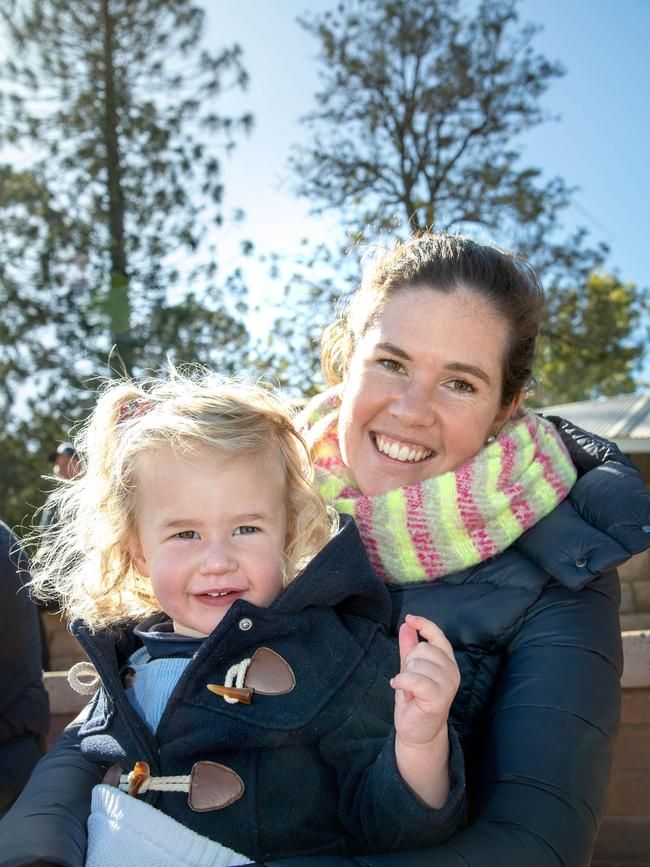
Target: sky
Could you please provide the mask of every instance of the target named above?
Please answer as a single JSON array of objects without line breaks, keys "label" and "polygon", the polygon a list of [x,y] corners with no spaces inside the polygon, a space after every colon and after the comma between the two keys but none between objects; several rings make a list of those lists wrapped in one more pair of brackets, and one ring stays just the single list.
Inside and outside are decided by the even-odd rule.
[{"label": "sky", "polygon": [[[561,116],[526,134],[523,158],[527,164],[541,168],[546,178],[558,175],[578,190],[564,220],[567,229],[584,224],[595,241],[603,240],[612,248],[607,266],[623,280],[650,287],[650,268],[648,204],[650,200],[650,112],[648,108],[650,77],[648,42],[650,35],[650,0],[521,0],[520,18],[543,26],[533,45],[550,59],[560,61],[567,73],[553,82],[541,102],[549,114]],[[305,132],[298,119],[312,108],[319,83],[316,41],[300,28],[295,17],[307,10],[319,12],[334,7],[334,0],[204,0],[208,16],[208,40],[215,45],[239,41],[251,82],[246,94],[236,96],[235,107],[253,111],[256,126],[248,140],[242,140],[222,166],[228,204],[246,210],[242,232],[254,241],[259,251],[276,250],[292,254],[303,235],[315,240],[328,238],[333,220],[309,219],[307,203],[294,197],[287,164],[291,146],[304,140]],[[255,287],[261,294],[276,291],[262,271],[253,271]],[[643,372],[650,386],[650,363]]]}]

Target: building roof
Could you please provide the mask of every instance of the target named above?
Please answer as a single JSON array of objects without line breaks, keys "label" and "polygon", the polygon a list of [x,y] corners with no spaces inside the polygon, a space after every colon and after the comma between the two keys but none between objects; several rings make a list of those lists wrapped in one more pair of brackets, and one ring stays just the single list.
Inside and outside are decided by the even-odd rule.
[{"label": "building roof", "polygon": [[545,415],[559,415],[571,421],[578,426],[605,438],[615,441],[624,452],[643,452],[650,451],[650,391],[613,397],[601,397],[593,400],[561,404],[540,408]]}]

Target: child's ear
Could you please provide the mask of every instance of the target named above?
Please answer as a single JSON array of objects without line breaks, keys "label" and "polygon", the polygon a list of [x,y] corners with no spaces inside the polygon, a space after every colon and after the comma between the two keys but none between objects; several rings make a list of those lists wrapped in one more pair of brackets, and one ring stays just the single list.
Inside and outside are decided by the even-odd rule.
[{"label": "child's ear", "polygon": [[136,534],[130,541],[128,545],[128,551],[132,561],[139,573],[144,577],[149,577],[149,572],[147,562],[139,539]]}]

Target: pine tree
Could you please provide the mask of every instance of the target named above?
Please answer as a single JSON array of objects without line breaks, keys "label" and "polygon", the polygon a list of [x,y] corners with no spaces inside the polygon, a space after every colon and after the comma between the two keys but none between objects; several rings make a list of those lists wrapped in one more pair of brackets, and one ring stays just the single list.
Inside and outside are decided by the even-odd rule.
[{"label": "pine tree", "polygon": [[98,376],[158,369],[168,356],[175,361],[201,361],[231,372],[247,350],[248,338],[240,317],[245,304],[245,289],[241,274],[221,274],[214,239],[224,220],[221,158],[253,124],[249,113],[233,118],[219,114],[219,99],[226,90],[245,88],[247,77],[238,45],[211,52],[201,45],[205,12],[188,0],[7,0],[0,8],[8,59],[0,67],[0,141],[7,164],[0,166],[0,300],[3,311],[0,368],[4,374],[0,403],[5,437],[13,437],[26,423],[29,436],[23,444],[28,451],[50,447],[49,437],[62,438],[91,405]]}]

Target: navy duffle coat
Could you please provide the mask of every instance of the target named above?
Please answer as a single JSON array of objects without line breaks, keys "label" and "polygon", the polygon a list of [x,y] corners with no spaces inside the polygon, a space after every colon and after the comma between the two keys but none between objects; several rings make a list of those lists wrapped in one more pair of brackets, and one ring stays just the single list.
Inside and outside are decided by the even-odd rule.
[{"label": "navy duffle coat", "polygon": [[[80,732],[82,754],[106,766],[118,763],[129,772],[137,760],[148,762],[152,776],[188,775],[196,762],[216,762],[237,773],[244,785],[243,795],[217,810],[191,810],[186,793],[149,791],[141,797],[188,827],[256,860],[293,855],[324,854],[336,855],[397,850],[430,845],[450,837],[464,817],[464,768],[457,738],[451,730],[450,795],[442,810],[426,809],[405,784],[396,768],[393,729],[394,692],[388,681],[399,669],[399,656],[387,633],[390,608],[389,594],[371,569],[354,522],[347,518],[338,533],[296,579],[265,609],[239,599],[232,605],[215,631],[201,643],[171,694],[154,735],[128,701],[119,671],[140,643],[130,628],[119,639],[115,628],[92,635],[82,622],[72,627],[104,683]],[[295,688],[281,695],[255,694],[251,704],[230,704],[207,688],[207,684],[223,684],[229,668],[264,646],[287,662],[295,678]],[[161,613],[145,621],[145,630],[167,616]]]}]

